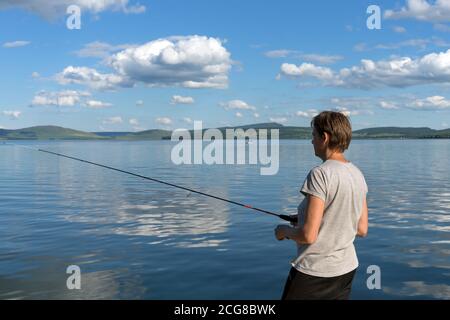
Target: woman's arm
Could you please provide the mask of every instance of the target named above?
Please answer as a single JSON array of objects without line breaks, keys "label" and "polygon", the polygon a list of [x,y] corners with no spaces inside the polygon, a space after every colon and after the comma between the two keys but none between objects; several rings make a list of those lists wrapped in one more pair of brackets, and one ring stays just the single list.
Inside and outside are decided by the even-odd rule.
[{"label": "woman's arm", "polygon": [[362,213],[360,218],[358,224],[357,236],[362,237],[366,237],[368,233],[368,211],[367,200],[368,199],[364,198]]},{"label": "woman's arm", "polygon": [[314,243],[317,239],[318,234],[323,216],[325,204],[323,200],[317,197],[308,194],[308,202],[306,210],[306,216],[305,223],[303,227],[292,227],[285,225],[281,225],[277,227],[275,231],[277,239],[282,240],[286,238],[293,240],[300,244],[310,244]]}]

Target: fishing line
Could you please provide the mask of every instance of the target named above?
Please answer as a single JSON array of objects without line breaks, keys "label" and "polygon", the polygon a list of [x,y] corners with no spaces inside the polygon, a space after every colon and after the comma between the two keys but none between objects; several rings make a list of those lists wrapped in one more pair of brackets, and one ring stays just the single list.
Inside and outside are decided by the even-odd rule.
[{"label": "fishing line", "polygon": [[283,215],[262,209],[238,202],[210,194],[185,187],[172,183],[157,179],[145,176],[135,173],[124,170],[101,164],[82,159],[67,155],[38,148],[8,143],[10,145],[21,147],[32,150],[48,154],[73,160],[107,169],[129,175],[151,181],[183,190],[193,193],[201,195],[212,198],[239,206],[259,212],[278,217],[283,220],[294,223],[297,222],[296,217],[292,217],[287,215]]}]

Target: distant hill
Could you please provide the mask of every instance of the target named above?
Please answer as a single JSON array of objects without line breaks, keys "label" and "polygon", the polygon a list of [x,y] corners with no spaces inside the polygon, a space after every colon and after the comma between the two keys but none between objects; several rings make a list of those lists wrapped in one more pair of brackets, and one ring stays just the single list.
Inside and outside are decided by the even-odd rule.
[{"label": "distant hill", "polygon": [[110,138],[123,136],[131,133],[129,132],[91,132],[94,134],[98,136]]},{"label": "distant hill", "polygon": [[311,139],[312,129],[309,127],[302,127],[284,126],[280,124],[276,123],[262,123],[260,124],[249,125],[236,127],[236,128],[245,130],[249,128],[260,129],[268,129],[268,135],[270,138],[270,129],[279,129],[279,135],[280,139]]},{"label": "distant hill", "polygon": [[364,137],[379,138],[388,137],[393,138],[391,137],[406,138],[418,138],[434,134],[437,131],[429,128],[410,128],[388,127],[380,127],[378,128],[373,128],[358,130],[353,132],[354,138],[359,137],[363,138]]},{"label": "distant hill", "polygon": [[[155,129],[138,132],[86,132],[54,126],[38,126],[27,128],[14,130],[0,129],[0,140],[120,140],[124,141],[143,140],[165,140],[171,138],[171,131]],[[441,130],[437,130],[426,128],[378,127],[380,128],[371,128],[353,131],[353,137],[356,139],[436,139],[440,138],[445,139],[450,139],[450,129]],[[241,129],[246,130],[250,128],[258,129],[279,129],[279,133],[280,139],[311,139],[311,127],[305,127],[284,126],[277,123],[261,123],[257,124],[233,127],[226,127],[218,128],[225,138],[226,129]],[[193,136],[193,130],[190,130],[191,136]],[[270,130],[268,132],[270,138]]]},{"label": "distant hill", "polygon": [[10,130],[0,129],[0,140],[1,138],[2,137],[3,137],[7,135]]},{"label": "distant hill", "polygon": [[425,127],[419,128],[411,128],[389,127],[380,127],[378,128],[371,128],[359,130],[353,132],[353,138],[361,138],[380,139],[387,138],[391,139],[395,138],[400,139],[415,139],[438,138],[450,138],[450,129],[442,130],[436,130]]},{"label": "distant hill", "polygon": [[438,138],[450,138],[450,129],[446,129],[444,130],[440,130],[436,132]]},{"label": "distant hill", "polygon": [[309,127],[298,127],[288,126],[280,129],[280,139],[311,139],[312,137],[312,129]]},{"label": "distant hill", "polygon": [[120,140],[155,140],[170,139],[171,137],[172,132],[164,130],[154,129],[155,130],[150,130],[132,133],[128,133],[128,134],[116,137],[115,138],[115,139]]},{"label": "distant hill", "polygon": [[0,139],[15,140],[91,140],[104,139],[104,138],[95,134],[71,129],[64,128],[56,126],[37,126],[33,127],[15,130],[3,130],[0,133]]},{"label": "distant hill", "polygon": [[218,128],[221,129],[229,129],[238,128],[243,129],[245,130],[250,128],[259,129],[276,129],[287,128],[282,125],[277,123],[272,122],[270,123],[261,123],[248,125],[232,127],[228,127]]}]

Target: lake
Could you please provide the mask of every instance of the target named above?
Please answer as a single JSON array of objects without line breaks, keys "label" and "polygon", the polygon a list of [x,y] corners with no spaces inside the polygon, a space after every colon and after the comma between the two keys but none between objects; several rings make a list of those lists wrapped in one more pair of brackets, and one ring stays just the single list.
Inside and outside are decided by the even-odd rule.
[{"label": "lake", "polygon": [[[296,250],[292,241],[277,242],[272,231],[281,221],[277,218],[213,199],[97,167],[11,145],[0,145],[0,299],[279,299]],[[360,265],[353,286],[352,299],[450,299],[450,140],[354,140],[346,156],[365,173],[369,189],[369,237],[355,240]],[[259,165],[174,165],[171,161],[172,141],[129,142],[101,141],[32,141],[13,142],[24,146],[39,147],[134,172],[283,214],[295,214],[302,197],[298,192],[309,170],[321,163],[320,159],[314,157],[310,140],[280,141],[280,167],[277,176],[260,176]],[[378,265],[381,271],[381,290],[369,290],[367,286],[367,266]],[[68,265],[78,265],[81,270],[81,290],[67,290]]]}]

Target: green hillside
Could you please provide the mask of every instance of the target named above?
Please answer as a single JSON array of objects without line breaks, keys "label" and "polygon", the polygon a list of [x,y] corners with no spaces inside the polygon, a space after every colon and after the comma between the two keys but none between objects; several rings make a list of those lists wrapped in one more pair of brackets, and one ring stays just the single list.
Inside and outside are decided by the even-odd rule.
[{"label": "green hillside", "polygon": [[440,130],[436,132],[436,137],[439,138],[450,138],[450,129],[446,129],[444,130]]},{"label": "green hillside", "polygon": [[154,130],[149,130],[140,132],[132,133],[128,133],[124,135],[114,137],[114,139],[119,140],[155,140],[170,139],[172,133],[171,131],[161,130],[156,129]]},{"label": "green hillside", "polygon": [[[92,133],[54,126],[37,126],[28,128],[13,130],[0,129],[0,140],[119,140],[123,141],[152,140],[166,140],[171,138],[171,131],[155,129],[138,132],[102,132]],[[353,131],[353,137],[356,139],[437,139],[441,138],[446,139],[450,138],[450,129],[440,130],[435,130],[428,128],[378,127],[380,128],[371,128]],[[218,128],[226,139],[226,129],[241,129],[246,130],[250,128],[259,129],[268,129],[268,138],[270,138],[270,129],[279,129],[279,133],[280,139],[311,139],[311,127],[305,127],[285,126],[275,123],[262,123],[235,127],[226,127]],[[190,130],[191,136],[193,138],[193,130]]]},{"label": "green hillside", "polygon": [[64,128],[56,126],[37,126],[33,127],[15,130],[4,130],[3,135],[0,131],[0,138],[11,140],[84,140],[105,139],[97,135],[91,133]]},{"label": "green hillside", "polygon": [[309,127],[284,127],[280,129],[280,139],[311,139],[312,137],[312,129]]},{"label": "green hillside", "polygon": [[10,131],[11,130],[0,129],[0,141],[3,137],[4,139]]},{"label": "green hillside", "polygon": [[373,128],[358,130],[353,132],[353,137],[356,138],[423,138],[429,136],[436,135],[438,131],[428,128],[410,128],[388,127],[380,127],[378,128]]}]

